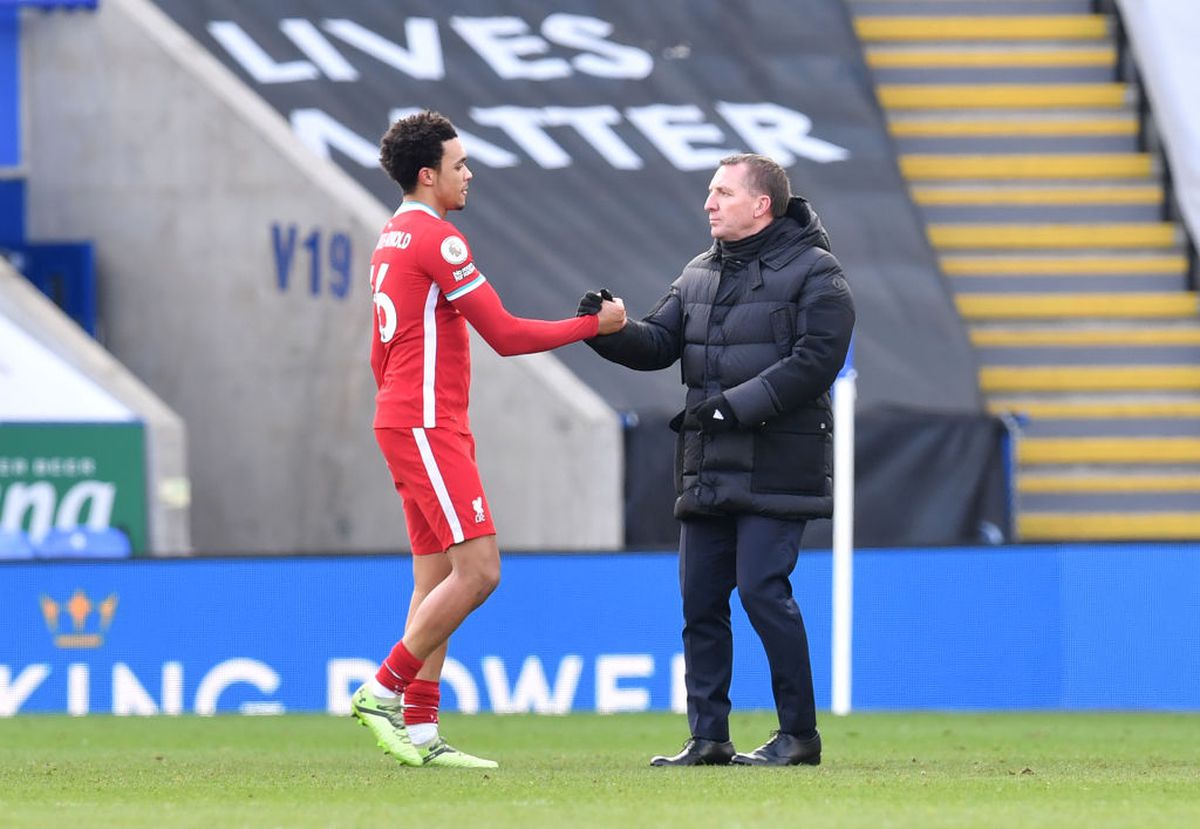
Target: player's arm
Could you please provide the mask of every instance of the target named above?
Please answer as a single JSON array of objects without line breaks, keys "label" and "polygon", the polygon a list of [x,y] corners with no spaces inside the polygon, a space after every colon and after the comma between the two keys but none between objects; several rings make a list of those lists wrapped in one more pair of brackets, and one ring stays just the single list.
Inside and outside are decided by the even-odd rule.
[{"label": "player's arm", "polygon": [[450,293],[447,297],[492,348],[503,357],[545,351],[596,336],[600,326],[599,316],[595,315],[552,321],[530,319],[513,316],[503,305],[499,296],[483,276],[479,274],[477,284],[471,284]]},{"label": "player's arm", "polygon": [[431,275],[444,295],[498,354],[508,356],[546,351],[604,333],[616,332],[626,322],[622,303],[606,302],[598,315],[586,318],[578,317],[554,321],[527,319],[514,316],[505,309],[498,295],[475,265],[467,241],[451,229],[438,244],[425,247],[421,253],[424,270]]},{"label": "player's arm", "polygon": [[644,371],[658,370],[670,366],[682,355],[683,318],[682,304],[677,287],[673,285],[668,292],[642,320],[631,320],[617,333],[588,340],[587,345],[606,359],[633,369]]}]

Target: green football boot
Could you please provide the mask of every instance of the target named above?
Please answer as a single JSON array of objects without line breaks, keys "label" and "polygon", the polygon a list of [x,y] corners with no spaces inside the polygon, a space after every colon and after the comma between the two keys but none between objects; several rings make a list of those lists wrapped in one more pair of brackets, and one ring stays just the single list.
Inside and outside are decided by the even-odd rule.
[{"label": "green football boot", "polygon": [[421,758],[420,764],[426,766],[433,766],[463,768],[498,768],[497,762],[468,754],[452,747],[440,736],[435,740],[425,746],[416,746],[415,749]]},{"label": "green football boot", "polygon": [[352,714],[364,726],[369,728],[375,736],[379,747],[405,765],[420,766],[424,764],[424,757],[413,744],[407,732],[403,717],[403,706],[401,698],[389,699],[378,699],[364,683],[353,695],[351,702]]}]

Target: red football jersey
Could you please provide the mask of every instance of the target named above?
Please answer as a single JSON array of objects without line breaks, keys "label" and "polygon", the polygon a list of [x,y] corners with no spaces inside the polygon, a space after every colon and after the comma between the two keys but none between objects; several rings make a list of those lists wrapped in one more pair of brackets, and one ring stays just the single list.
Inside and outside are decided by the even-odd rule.
[{"label": "red football jersey", "polygon": [[371,362],[378,388],[375,428],[452,428],[468,432],[470,357],[467,320],[498,353],[506,356],[544,351],[597,335],[600,322],[595,314],[554,321],[524,319],[512,316],[475,265],[467,241],[453,225],[421,202],[405,201],[385,227],[372,257],[371,277],[377,332],[373,340]]},{"label": "red football jersey", "polygon": [[466,238],[449,222],[423,203],[409,201],[402,204],[383,230],[372,257],[371,278],[377,328],[372,347],[371,363],[378,387],[375,427],[450,427],[467,431],[470,372],[469,338],[466,321],[450,301],[477,289],[487,281],[476,268]]}]

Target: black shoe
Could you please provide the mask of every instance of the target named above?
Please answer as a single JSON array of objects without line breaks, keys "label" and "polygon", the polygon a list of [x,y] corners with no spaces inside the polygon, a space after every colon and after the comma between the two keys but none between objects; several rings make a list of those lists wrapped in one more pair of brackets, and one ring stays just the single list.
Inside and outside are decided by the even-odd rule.
[{"label": "black shoe", "polygon": [[710,765],[728,765],[735,756],[735,750],[731,741],[722,742],[693,737],[686,742],[681,752],[673,756],[656,756],[651,759],[650,766],[687,766]]},{"label": "black shoe", "polygon": [[732,764],[766,766],[811,765],[820,765],[822,747],[819,733],[815,734],[812,738],[805,740],[784,732],[776,731],[766,743],[748,754],[738,753],[732,759]]}]

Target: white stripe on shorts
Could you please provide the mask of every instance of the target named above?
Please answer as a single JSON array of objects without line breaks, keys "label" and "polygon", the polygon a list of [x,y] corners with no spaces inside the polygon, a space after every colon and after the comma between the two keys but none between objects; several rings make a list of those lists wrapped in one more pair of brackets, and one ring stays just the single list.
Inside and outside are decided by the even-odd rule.
[{"label": "white stripe on shorts", "polygon": [[462,543],[465,539],[461,524],[455,511],[443,478],[438,467],[426,434],[424,428],[413,428],[412,432],[426,470],[446,519],[451,529],[454,543]]}]

